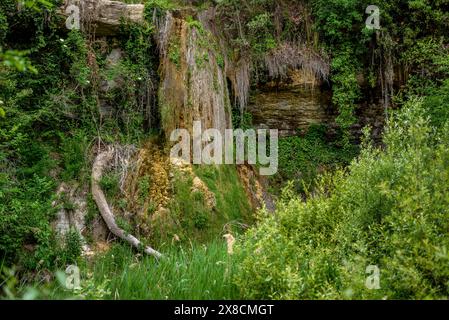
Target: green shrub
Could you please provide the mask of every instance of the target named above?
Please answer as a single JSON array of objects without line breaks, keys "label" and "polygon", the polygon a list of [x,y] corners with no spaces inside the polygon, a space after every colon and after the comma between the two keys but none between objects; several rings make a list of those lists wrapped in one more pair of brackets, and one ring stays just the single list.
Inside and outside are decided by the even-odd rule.
[{"label": "green shrub", "polygon": [[[449,175],[448,120],[444,131],[437,135],[429,123],[421,102],[414,101],[397,114],[388,127],[384,140],[386,147],[384,152],[365,143],[360,157],[349,166],[347,175],[341,170],[331,177],[323,177],[316,192],[305,202],[297,198],[285,199],[279,204],[276,214],[265,217],[259,225],[248,232],[238,250],[242,265],[235,280],[245,298],[305,298],[309,299],[326,298],[344,299],[349,298],[400,299],[447,298],[449,294],[449,257],[447,249],[449,245],[449,188],[447,183]],[[381,269],[380,290],[370,290],[365,286],[366,268],[370,265],[376,265]]]},{"label": "green shrub", "polygon": [[194,225],[196,229],[202,230],[206,228],[208,223],[209,218],[207,212],[197,211],[194,216]]},{"label": "green shrub", "polygon": [[[7,174],[2,173],[0,177],[0,257],[6,261],[7,265],[14,263],[19,263],[27,269],[36,269],[40,267],[47,267],[53,264],[54,258],[54,247],[52,239],[53,235],[50,222],[54,215],[55,210],[52,206],[54,184],[52,180],[36,176],[30,179],[20,182],[12,180]],[[31,254],[24,246],[29,245],[33,250]]]},{"label": "green shrub", "polygon": [[315,185],[317,175],[327,170],[333,170],[348,165],[353,157],[357,154],[357,147],[353,146],[345,148],[338,147],[335,143],[328,142],[325,136],[327,129],[325,125],[312,125],[304,136],[299,136],[281,137],[279,140],[279,163],[278,174],[271,178],[272,186],[272,192],[278,194],[288,181],[293,181],[294,190],[298,193],[305,193],[307,190],[312,191]]},{"label": "green shrub", "polygon": [[88,137],[85,132],[81,131],[75,131],[71,137],[67,136],[64,134],[60,134],[61,140],[61,150],[63,166],[64,169],[61,175],[61,178],[66,181],[73,180],[82,181],[87,178],[89,170],[87,166],[86,158],[88,153],[87,150],[89,144]]},{"label": "green shrub", "polygon": [[181,53],[180,49],[179,44],[175,43],[172,43],[170,46],[168,56],[171,62],[175,64],[175,65],[178,70],[181,66]]},{"label": "green shrub", "polygon": [[100,181],[100,185],[103,191],[105,192],[109,199],[113,199],[115,196],[119,195],[120,190],[119,187],[119,177],[117,173],[113,172],[109,172],[108,174],[103,175]]},{"label": "green shrub", "polygon": [[64,240],[63,245],[60,249],[58,255],[58,262],[60,266],[64,266],[75,263],[81,254],[82,250],[82,240],[77,230],[71,229],[66,235]]}]

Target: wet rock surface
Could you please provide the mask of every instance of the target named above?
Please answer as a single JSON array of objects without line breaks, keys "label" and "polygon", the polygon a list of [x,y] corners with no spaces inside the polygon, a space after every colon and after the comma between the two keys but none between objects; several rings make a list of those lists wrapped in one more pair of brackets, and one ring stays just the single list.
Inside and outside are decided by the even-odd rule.
[{"label": "wet rock surface", "polygon": [[[327,126],[329,137],[336,138],[338,129],[335,119],[338,115],[338,110],[332,106],[332,92],[317,79],[301,70],[291,72],[287,82],[265,84],[253,90],[247,110],[252,116],[252,123],[256,128],[271,129],[279,129],[279,136],[290,136],[306,132],[309,127],[314,124],[323,124]],[[351,126],[351,133],[356,141],[360,140],[362,128],[370,125],[372,138],[377,141],[381,141],[381,136],[385,121],[385,111],[381,104],[380,99],[376,104],[376,99],[370,102],[362,101],[356,108],[354,112],[356,119],[355,124]]]},{"label": "wet rock surface", "polygon": [[272,88],[264,88],[256,92],[251,96],[250,103],[247,110],[252,116],[253,123],[256,128],[278,129],[281,136],[285,136],[297,134],[298,130],[307,130],[311,124],[327,123],[331,121],[332,115],[330,108],[330,94],[322,91],[319,87],[307,84],[303,85],[300,84],[288,87]]}]

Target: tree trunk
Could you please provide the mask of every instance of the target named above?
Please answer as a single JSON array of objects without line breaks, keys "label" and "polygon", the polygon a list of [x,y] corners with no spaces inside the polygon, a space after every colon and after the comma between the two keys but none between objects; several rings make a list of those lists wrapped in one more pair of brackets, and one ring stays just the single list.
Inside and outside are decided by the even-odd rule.
[{"label": "tree trunk", "polygon": [[[109,229],[113,234],[129,243],[134,247],[141,250],[141,242],[136,238],[130,234],[127,233],[117,225],[113,214],[108,204],[104,194],[99,184],[100,179],[101,179],[104,167],[112,158],[115,150],[112,147],[108,150],[100,153],[95,159],[92,170],[91,184],[92,194],[101,214]],[[163,255],[150,247],[145,247],[144,252],[157,258]]]}]

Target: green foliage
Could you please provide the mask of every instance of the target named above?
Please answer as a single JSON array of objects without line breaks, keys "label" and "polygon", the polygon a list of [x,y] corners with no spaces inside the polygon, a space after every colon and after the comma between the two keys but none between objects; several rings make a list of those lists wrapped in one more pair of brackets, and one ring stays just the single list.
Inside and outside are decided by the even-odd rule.
[{"label": "green foliage", "polygon": [[219,54],[218,54],[216,58],[218,66],[222,69],[224,69],[225,65],[225,63],[223,55]]},{"label": "green foliage", "polygon": [[145,6],[149,8],[155,8],[165,10],[173,9],[174,8],[174,4],[173,1],[169,0],[150,0],[145,2]]},{"label": "green foliage", "polygon": [[[249,231],[238,251],[242,257],[241,268],[236,281],[244,297],[249,298],[368,299],[399,299],[448,298],[449,269],[447,249],[449,245],[448,228],[449,214],[447,180],[449,176],[448,154],[447,117],[445,123],[444,130],[437,135],[430,125],[421,103],[415,101],[399,112],[389,126],[384,141],[386,148],[384,152],[366,143],[359,158],[349,166],[347,177],[342,171],[323,178],[317,191],[305,202],[295,197],[291,198],[287,195],[279,205],[276,214],[264,217],[259,226]],[[370,290],[365,287],[365,268],[370,265],[376,265],[381,269],[380,290]]]},{"label": "green foliage", "polygon": [[149,193],[150,192],[151,178],[151,177],[146,175],[141,177],[140,177],[138,181],[138,188],[139,192],[138,197],[138,201],[139,201],[141,205],[143,205],[145,200]]},{"label": "green foliage", "polygon": [[206,65],[209,61],[209,55],[208,53],[204,53],[201,55],[196,55],[195,58],[195,62],[196,64],[200,69],[205,67]]},{"label": "green foliage", "polygon": [[[51,156],[52,148],[44,140],[52,141],[54,136],[46,130],[45,121],[49,113],[49,109],[45,108],[46,104],[36,98],[36,94],[42,93],[42,86],[53,74],[39,74],[42,82],[36,82],[37,73],[22,73],[26,70],[35,71],[29,60],[25,58],[25,52],[30,50],[9,50],[2,53],[2,64],[10,68],[0,68],[0,97],[2,110],[0,113],[7,116],[0,120],[0,165],[1,169],[0,182],[1,187],[0,222],[1,233],[0,240],[0,255],[8,265],[18,263],[25,269],[34,269],[47,268],[53,265],[55,260],[55,248],[52,230],[50,224],[55,212],[53,205],[55,184],[50,174],[58,161]],[[34,23],[43,19],[34,11],[24,10],[16,15],[19,22],[26,16],[31,27],[37,34],[43,30],[39,27],[35,28]],[[10,21],[11,13],[16,9],[13,1],[4,1],[0,6],[1,17],[7,17],[7,23],[2,18],[2,25],[6,23],[11,26]],[[1,46],[10,47],[8,42],[14,29],[10,28],[3,28],[7,33],[2,35]],[[30,42],[33,42],[35,34],[29,32]],[[18,37],[17,42],[19,47],[22,39]]]},{"label": "green foliage", "polygon": [[251,45],[252,49],[255,54],[262,54],[270,50],[275,48],[277,44],[272,34],[273,27],[271,15],[267,12],[254,16],[247,24],[249,34],[251,41]]},{"label": "green foliage", "polygon": [[70,229],[68,233],[64,236],[63,246],[59,248],[57,257],[59,265],[63,266],[67,265],[74,264],[80,256],[82,251],[82,241],[79,234],[77,230]]},{"label": "green foliage", "polygon": [[427,94],[429,95],[424,98],[424,102],[425,112],[429,117],[431,123],[435,128],[439,128],[439,130],[443,130],[445,122],[449,117],[449,110],[448,106],[449,96],[449,79],[446,79],[441,86],[434,88],[428,88]]},{"label": "green foliage", "polygon": [[[381,31],[366,30],[364,23],[366,3],[359,0],[312,0],[307,2],[263,0],[218,0],[216,28],[227,42],[229,58],[250,57],[255,78],[263,76],[265,55],[283,43],[301,43],[318,52],[323,48],[332,59],[330,81],[333,105],[340,111],[336,121],[343,131],[343,142],[327,143],[322,128],[314,127],[303,137],[280,139],[279,180],[294,180],[281,198],[276,215],[263,217],[261,223],[246,235],[237,260],[242,265],[236,280],[240,293],[230,282],[235,266],[225,252],[223,243],[212,243],[205,249],[194,244],[190,251],[167,249],[167,258],[158,263],[151,259],[135,257],[130,248],[118,245],[92,265],[83,265],[87,275],[79,292],[59,292],[61,297],[98,298],[362,298],[448,298],[448,246],[448,128],[449,72],[447,23],[449,15],[446,1],[412,0],[372,1],[381,8]],[[81,240],[77,232],[70,231],[60,246],[50,226],[57,208],[52,205],[58,183],[78,181],[82,186],[88,183],[90,143],[137,143],[151,130],[158,130],[160,116],[170,120],[176,111],[164,103],[164,96],[156,99],[159,63],[153,37],[152,14],[193,5],[167,0],[146,0],[144,24],[139,25],[123,23],[115,40],[93,40],[81,32],[63,30],[63,17],[55,13],[61,1],[27,0],[19,12],[14,0],[2,0],[0,7],[0,258],[7,265],[19,265],[22,275],[30,271],[36,274],[72,263],[80,263]],[[169,205],[170,218],[151,230],[162,248],[167,248],[180,238],[180,243],[207,242],[220,236],[226,229],[238,234],[243,224],[252,222],[251,209],[234,167],[226,166],[220,168],[199,166],[193,169],[216,197],[216,208],[208,208],[203,192],[192,192],[191,178],[175,176],[173,186],[174,197]],[[347,171],[341,170],[316,182],[316,176],[327,169],[347,164],[353,155],[349,132],[357,106],[368,90],[373,97],[381,81],[385,81],[386,62],[392,60],[395,80],[407,82],[394,102],[401,107],[412,95],[425,96],[422,102],[410,105],[389,123],[382,151],[366,144],[359,159],[353,162]],[[25,289],[17,291],[16,274],[2,265],[0,282],[6,284],[5,296],[29,298],[50,296],[45,284],[42,292]],[[118,175],[106,174],[100,184],[114,204],[125,209],[128,203],[118,200]],[[381,269],[381,290],[371,292],[364,287],[366,265],[377,264]],[[187,16],[187,25],[198,32],[198,46],[205,49],[216,45],[200,21]],[[233,115],[233,126],[245,129],[252,127],[250,114]],[[171,62],[181,68],[180,43],[171,43],[168,54]],[[139,200],[143,203],[149,192],[150,176],[139,181]],[[88,197],[87,227],[99,213],[94,201]],[[119,62],[111,64],[107,57],[113,47],[124,50]],[[128,232],[133,233],[131,223],[117,216],[117,223]],[[205,67],[210,56],[203,54],[194,58],[199,67]],[[65,210],[75,210],[74,204],[66,199],[62,205]],[[218,54],[215,61],[223,70],[225,58]],[[368,79],[369,88],[360,87],[361,78]],[[150,203],[147,214],[152,214],[158,209]],[[108,90],[102,90],[103,82],[113,83]],[[209,2],[201,1],[194,6],[204,8]],[[299,199],[294,191],[303,193]],[[148,278],[155,280],[148,286]]]},{"label": "green foliage", "polygon": [[221,0],[217,1],[217,13],[219,16],[218,26],[222,33],[219,37],[224,37],[229,47],[227,53],[232,60],[241,57],[247,57],[251,61],[252,71],[252,77],[255,82],[266,77],[266,66],[265,61],[266,55],[283,43],[303,43],[315,48],[316,42],[311,28],[312,24],[308,2],[261,0],[263,1],[246,0],[242,1],[238,0]]},{"label": "green foliage", "polygon": [[54,8],[52,7],[60,1],[57,0],[48,0],[50,1],[44,0],[25,0],[21,3],[26,7],[35,10],[39,12],[43,9],[49,9]]},{"label": "green foliage", "polygon": [[366,41],[362,32],[364,25],[362,21],[365,8],[363,2],[356,0],[334,0],[330,1],[312,0],[313,13],[315,17],[315,27],[319,32],[332,56],[331,68],[332,94],[332,102],[337,107],[339,114],[336,120],[337,124],[341,127],[344,133],[342,141],[345,147],[350,147],[350,137],[349,128],[355,121],[354,113],[360,93],[359,85],[356,78],[361,66],[361,54],[366,54],[365,45]]},{"label": "green foliage", "polygon": [[176,43],[172,43],[169,48],[168,56],[170,61],[175,64],[175,66],[179,69],[181,66],[181,53],[180,49],[179,44]]},{"label": "green foliage", "polygon": [[[354,123],[354,110],[361,96],[357,76],[364,74],[367,79],[371,79],[371,87],[376,87],[385,94],[385,82],[381,85],[381,80],[386,78],[385,72],[395,72],[394,77],[397,82],[403,76],[408,83],[407,90],[403,94],[425,94],[429,86],[440,84],[441,79],[445,78],[449,69],[447,61],[447,49],[442,43],[447,42],[447,19],[449,15],[446,8],[442,2],[432,2],[424,0],[403,2],[399,0],[391,1],[378,0],[370,3],[379,7],[380,13],[381,30],[375,31],[366,29],[364,24],[366,3],[359,0],[311,0],[315,25],[315,29],[319,31],[321,39],[332,56],[331,77],[333,97],[332,101],[339,111],[337,122],[346,133],[343,137],[346,146],[349,141],[348,127]],[[394,66],[406,69],[403,75],[400,71],[387,71],[390,61]],[[398,103],[404,103],[407,99],[394,101]],[[377,83],[372,82],[377,79]]]},{"label": "green foliage", "polygon": [[5,52],[0,51],[0,62],[6,67],[15,69],[22,72],[29,71],[33,73],[37,73],[37,69],[31,64],[30,60],[26,56],[30,53],[27,51],[9,50]]},{"label": "green foliage", "polygon": [[199,230],[203,230],[207,227],[209,219],[208,214],[204,212],[200,211],[196,211],[198,212],[195,212],[195,216],[193,218],[193,223],[195,228]]},{"label": "green foliage", "polygon": [[[41,284],[38,288],[35,286],[26,285],[20,281],[17,270],[13,268],[8,268],[1,264],[0,265],[0,283],[2,284],[0,292],[0,297],[3,299],[9,299],[14,300],[18,299],[27,300],[43,299],[47,298],[48,299],[51,295],[50,285],[48,284]],[[65,285],[65,280],[64,273],[60,271],[55,273],[59,285]]]},{"label": "green foliage", "polygon": [[310,127],[304,136],[292,136],[279,139],[279,167],[278,174],[272,177],[272,192],[277,194],[287,181],[292,181],[294,190],[299,193],[303,193],[314,190],[317,174],[330,170],[334,170],[340,167],[347,166],[355,155],[357,151],[355,146],[344,149],[335,145],[335,143],[327,142],[325,136],[327,129],[324,125],[316,125]]},{"label": "green foliage", "polygon": [[312,0],[311,3],[313,10],[313,14],[315,18],[315,26],[320,32],[324,38],[324,41],[332,48],[338,47],[344,44],[350,43],[355,44],[356,41],[360,39],[360,32],[354,32],[355,30],[360,31],[364,28],[363,19],[366,5],[363,1],[357,0],[332,0],[328,1],[322,0]]},{"label": "green foliage", "polygon": [[[236,168],[227,164],[222,166],[201,166],[195,167],[195,172],[207,186],[211,192],[215,194],[216,202],[216,206],[215,210],[209,231],[213,240],[213,234],[217,235],[222,230],[224,226],[230,223],[242,223],[246,224],[251,223],[253,219],[250,206],[244,189],[240,181]],[[239,232],[243,230],[236,229],[235,232]]]},{"label": "green foliage", "polygon": [[[227,31],[225,35],[231,39],[230,44],[238,49],[244,55],[250,55],[254,69],[253,78],[264,79],[265,62],[266,54],[284,43],[299,43],[316,52],[326,51],[332,59],[330,79],[333,96],[332,102],[339,112],[337,123],[345,133],[342,142],[346,147],[350,149],[350,137],[349,128],[356,120],[354,114],[360,95],[360,89],[357,80],[357,76],[362,68],[363,57],[367,52],[366,43],[371,39],[372,35],[366,35],[362,21],[365,9],[362,2],[357,0],[316,0],[298,3],[294,1],[285,1],[281,3],[274,1],[244,1],[225,0],[219,1],[223,23],[222,29]],[[321,48],[317,41],[318,36],[323,40]],[[288,64],[289,56],[285,56],[285,63]],[[312,16],[316,20],[312,23]]]},{"label": "green foliage", "polygon": [[[35,269],[39,267],[48,267],[52,264],[53,258],[53,253],[52,230],[49,222],[53,217],[55,210],[52,206],[54,183],[49,178],[41,177],[34,175],[30,178],[23,181],[11,180],[6,172],[2,172],[0,176],[0,230],[0,254],[7,264],[18,262],[26,268]],[[28,253],[24,245],[29,245],[32,251]]]},{"label": "green foliage", "polygon": [[350,142],[349,139],[349,133],[348,131],[350,127],[356,120],[354,115],[355,103],[359,95],[359,88],[356,77],[356,71],[352,62],[350,61],[353,59],[350,54],[342,53],[334,58],[331,66],[333,71],[332,82],[333,80],[332,102],[338,107],[339,113],[338,117],[336,119],[337,124],[342,128],[345,133],[343,142],[346,147],[348,147]]},{"label": "green foliage", "polygon": [[0,46],[2,46],[7,34],[9,25],[8,24],[7,17],[3,11],[4,10],[0,11]]},{"label": "green foliage", "polygon": [[109,199],[111,199],[118,195],[120,191],[119,188],[119,177],[116,173],[112,172],[107,173],[109,174],[104,174],[101,179],[100,182],[100,186],[104,192],[105,192]]},{"label": "green foliage", "polygon": [[201,22],[195,19],[191,16],[188,16],[186,20],[187,23],[190,28],[195,28],[200,34],[204,34],[206,32],[204,27]]},{"label": "green foliage", "polygon": [[123,229],[127,234],[132,234],[133,228],[130,222],[125,219],[126,218],[120,217],[116,217],[116,222],[119,228]]},{"label": "green foliage", "polygon": [[[121,38],[120,36],[121,48],[125,49],[125,55],[119,64],[115,68],[116,82],[120,83],[120,87],[115,88],[110,94],[109,100],[117,109],[116,120],[122,129],[122,133],[121,140],[127,143],[135,143],[144,138],[143,134],[152,131],[157,131],[159,127],[159,119],[156,100],[153,96],[157,93],[158,81],[157,69],[158,59],[155,49],[155,44],[152,40],[153,32],[153,27],[148,21],[142,25],[132,24],[126,24],[121,26]],[[107,132],[114,132],[114,122],[111,122],[107,127]]]},{"label": "green foliage", "polygon": [[449,75],[449,51],[443,42],[443,38],[441,38],[437,41],[431,37],[429,38],[421,39],[402,54],[401,60],[406,64],[410,66],[413,71],[413,73],[407,83],[407,94],[409,95],[413,94],[424,95],[429,94],[429,90],[436,87],[441,83],[441,79],[446,79]]},{"label": "green foliage", "polygon": [[243,130],[253,129],[253,125],[252,114],[248,112],[245,112],[241,113],[239,109],[233,107],[232,112],[232,116],[233,128],[237,129],[239,128]]},{"label": "green foliage", "polygon": [[82,131],[76,131],[71,138],[63,134],[60,134],[61,140],[61,150],[63,166],[64,170],[61,174],[61,179],[68,181],[73,179],[75,180],[82,181],[87,178],[88,171],[86,160],[88,145],[89,145],[87,135]]},{"label": "green foliage", "polygon": [[[64,261],[73,261],[76,255],[75,244],[65,253],[64,248],[59,248],[51,227],[56,208],[52,206],[56,187],[60,180],[69,181],[75,180],[82,185],[88,182],[90,143],[96,139],[106,142],[136,142],[150,127],[157,128],[157,117],[150,118],[145,110],[152,112],[156,104],[146,107],[149,86],[158,81],[153,66],[155,56],[151,39],[152,29],[150,25],[123,25],[117,39],[124,52],[123,58],[117,66],[111,67],[106,63],[106,55],[111,51],[108,42],[92,42],[81,32],[64,30],[61,16],[52,12],[59,6],[45,7],[46,14],[34,9],[40,6],[41,1],[29,1],[37,5],[17,11],[15,1],[5,0],[0,5],[0,45],[2,49],[0,65],[0,151],[1,183],[0,226],[0,258],[4,258],[8,265],[19,264],[23,271],[53,268]],[[99,90],[100,84],[106,79],[116,81],[121,85],[105,93]],[[100,114],[101,109],[100,100],[110,103],[112,111],[109,115]],[[33,71],[32,65],[39,73],[22,72],[26,70]],[[90,213],[90,219],[97,213],[92,209]],[[70,210],[70,203],[66,202],[65,208]],[[77,242],[72,237],[69,243]]]},{"label": "green foliage", "polygon": [[199,166],[194,168],[195,173],[205,184],[216,199],[216,205],[213,209],[208,205],[206,194],[201,190],[192,190],[193,181],[191,176],[187,176],[179,172],[175,172],[173,183],[173,197],[168,207],[170,211],[170,220],[162,220],[163,226],[154,225],[152,239],[158,239],[161,245],[170,243],[174,235],[178,236],[182,243],[190,242],[205,243],[217,238],[226,227],[237,226],[234,232],[242,232],[238,224],[247,224],[252,221],[251,210],[246,194],[240,183],[236,169],[231,166]]}]

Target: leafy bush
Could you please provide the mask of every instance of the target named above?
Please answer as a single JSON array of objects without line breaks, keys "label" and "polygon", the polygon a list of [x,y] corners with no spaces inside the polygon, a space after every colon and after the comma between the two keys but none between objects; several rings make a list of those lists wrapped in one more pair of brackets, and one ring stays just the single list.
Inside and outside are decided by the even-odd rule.
[{"label": "leafy bush", "polygon": [[312,191],[315,183],[315,179],[318,174],[330,169],[334,169],[347,165],[356,154],[356,147],[344,149],[336,146],[335,144],[327,141],[325,136],[327,128],[323,125],[312,125],[304,136],[296,136],[284,137],[279,139],[279,169],[278,174],[272,177],[271,181],[274,186],[273,193],[278,193],[287,181],[293,181],[294,190],[299,193],[303,193],[307,190]]},{"label": "leafy bush", "polygon": [[116,173],[112,172],[110,172],[104,175],[103,175],[100,181],[100,185],[103,191],[105,192],[109,199],[111,199],[119,194],[120,191],[119,186],[119,177]]},{"label": "leafy bush", "polygon": [[[57,184],[60,180],[69,181],[75,180],[82,186],[88,179],[89,145],[95,138],[105,142],[129,141],[136,142],[148,128],[157,128],[157,117],[151,115],[155,106],[143,106],[150,100],[148,89],[154,80],[153,59],[152,41],[148,41],[152,31],[149,25],[123,25],[117,38],[125,52],[115,71],[123,78],[123,83],[106,97],[99,87],[106,74],[106,56],[112,47],[104,41],[90,41],[87,35],[75,30],[69,32],[62,27],[64,18],[54,12],[59,6],[60,0],[40,1],[27,1],[27,7],[17,10],[16,0],[3,0],[0,5],[0,204],[0,257],[9,265],[19,265],[22,271],[52,268],[65,261],[73,261],[77,253],[74,237],[71,238],[68,252],[58,246],[51,227],[56,209],[52,205]],[[100,98],[110,103],[114,112],[109,116],[100,115]],[[22,72],[30,67],[30,62],[37,72]],[[95,214],[94,210],[89,210],[89,220]],[[50,6],[43,9],[44,3],[54,3]],[[22,55],[29,53],[27,59]]]},{"label": "leafy bush", "polygon": [[65,180],[76,179],[74,180],[82,181],[87,178],[88,169],[86,165],[86,160],[88,143],[88,139],[86,133],[79,131],[74,133],[72,137],[69,137],[61,133],[61,147],[62,159],[64,170],[61,175],[62,179]]},{"label": "leafy bush", "polygon": [[[339,171],[334,175],[321,178],[318,191],[305,202],[286,193],[275,214],[264,217],[259,225],[248,232],[238,250],[242,265],[235,280],[245,298],[311,298],[334,298],[341,299],[352,298],[397,299],[448,298],[449,294],[449,208],[449,187],[447,183],[449,177],[448,118],[443,130],[437,133],[431,125],[421,102],[413,101],[395,116],[395,120],[390,122],[384,140],[386,147],[384,151],[377,149],[366,143],[359,158],[351,164],[346,175],[344,171]],[[380,269],[380,290],[370,290],[365,286],[366,276],[365,272],[368,265],[377,265]]]},{"label": "leafy bush", "polygon": [[65,235],[64,244],[59,248],[58,259],[59,265],[65,266],[71,264],[75,263],[77,259],[81,254],[82,250],[82,241],[80,236],[77,230],[72,229]]},{"label": "leafy bush", "polygon": [[50,222],[56,210],[51,205],[53,197],[54,184],[50,179],[36,176],[23,182],[13,181],[7,174],[1,173],[0,179],[0,255],[8,264],[16,262],[20,262],[25,268],[34,269],[41,267],[48,267],[52,264],[54,251],[54,247]]}]

